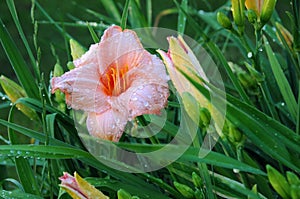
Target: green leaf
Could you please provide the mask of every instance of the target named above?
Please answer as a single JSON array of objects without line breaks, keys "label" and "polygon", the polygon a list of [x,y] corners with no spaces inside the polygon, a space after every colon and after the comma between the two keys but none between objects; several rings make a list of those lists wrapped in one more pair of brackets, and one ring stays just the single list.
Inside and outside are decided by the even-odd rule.
[{"label": "green leaf", "polygon": [[267,39],[264,36],[264,41],[265,47],[270,63],[271,68],[276,81],[279,87],[279,89],[285,102],[290,113],[294,121],[296,121],[297,115],[297,103],[294,95],[287,79],[284,74],[280,65]]},{"label": "green leaf", "polygon": [[20,23],[18,17],[14,2],[14,0],[8,0],[6,1],[9,8],[10,12],[12,16],[18,31],[24,44],[30,59],[35,73],[35,76],[39,81],[40,73],[38,66],[37,66],[35,57],[34,57],[28,42],[25,35],[23,31]]},{"label": "green leaf", "polygon": [[130,0],[126,0],[122,15],[121,22],[121,26],[123,30],[126,29],[126,24],[128,15],[129,7]]},{"label": "green leaf", "polygon": [[[186,23],[186,18],[185,14],[181,11],[179,9],[178,21],[177,30],[180,34],[184,34]],[[184,11],[187,11],[188,5],[188,0],[182,0],[181,5],[181,6]]]},{"label": "green leaf", "polygon": [[94,43],[98,43],[100,40],[97,35],[93,28],[88,24],[90,23],[87,23],[87,26],[90,33],[94,42]]},{"label": "green leaf", "polygon": [[25,193],[24,192],[20,190],[8,191],[4,190],[0,190],[0,197],[4,199],[22,199],[26,198],[35,199],[42,199],[44,198],[36,195]]},{"label": "green leaf", "polygon": [[24,89],[27,95],[32,98],[38,98],[38,89],[34,81],[32,80],[34,79],[27,65],[18,48],[11,37],[1,19],[0,20],[0,40],[6,54],[9,59],[10,62],[20,83]]},{"label": "green leaf", "polygon": [[108,14],[116,20],[116,21],[120,21],[121,18],[119,12],[115,3],[115,1],[111,0],[100,0]]}]

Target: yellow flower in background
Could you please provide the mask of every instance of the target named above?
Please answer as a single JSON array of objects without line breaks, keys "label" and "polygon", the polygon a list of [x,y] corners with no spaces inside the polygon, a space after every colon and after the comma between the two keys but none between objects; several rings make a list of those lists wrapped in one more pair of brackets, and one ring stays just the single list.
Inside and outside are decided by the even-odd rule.
[{"label": "yellow flower in background", "polygon": [[59,178],[61,181],[61,182],[60,186],[74,199],[109,199],[109,197],[104,195],[104,194],[86,181],[82,178],[75,172],[74,175],[74,177],[68,173],[64,171],[64,175]]}]

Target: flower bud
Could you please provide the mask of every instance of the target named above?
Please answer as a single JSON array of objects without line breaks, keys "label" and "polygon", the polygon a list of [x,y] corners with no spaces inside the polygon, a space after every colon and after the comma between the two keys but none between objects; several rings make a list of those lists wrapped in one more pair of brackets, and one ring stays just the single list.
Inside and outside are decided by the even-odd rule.
[{"label": "flower bud", "polygon": [[287,179],[290,185],[300,185],[300,181],[297,175],[292,172],[289,171],[286,173]]},{"label": "flower bud", "polygon": [[192,175],[192,180],[195,186],[195,187],[200,188],[203,186],[203,182],[201,178],[197,173],[193,172]]},{"label": "flower bud", "polygon": [[127,192],[123,189],[119,189],[117,193],[118,199],[130,199],[133,197],[130,195],[131,194]]},{"label": "flower bud", "polygon": [[205,197],[202,191],[196,188],[195,192],[194,193],[195,199],[201,199],[205,198]]},{"label": "flower bud", "polygon": [[85,52],[86,51],[84,47],[79,44],[76,40],[72,39],[70,39],[69,44],[70,42],[71,53],[73,60],[75,60],[81,57]]},{"label": "flower bud", "polygon": [[69,174],[65,172],[64,171],[64,175],[59,178],[61,181],[61,185],[60,183],[61,188],[65,190],[72,198],[76,198],[87,199],[92,198],[107,199],[110,197],[105,196],[102,192],[97,189],[82,178],[75,172],[74,175],[74,177]]},{"label": "flower bud", "polygon": [[234,21],[237,26],[244,26],[244,10],[245,0],[231,0],[232,4],[232,12]]},{"label": "flower bud", "polygon": [[54,77],[58,77],[62,75],[64,72],[63,68],[62,67],[59,63],[56,63],[54,67],[53,74]]},{"label": "flower bud", "polygon": [[262,8],[260,17],[260,21],[264,24],[268,22],[272,15],[275,8],[276,2],[278,0],[264,0],[264,2]]},{"label": "flower bud", "polygon": [[[285,27],[280,24],[281,23],[276,22],[276,27],[280,32],[284,39],[290,49],[294,48],[292,47],[294,40],[294,39],[292,35]],[[277,31],[276,33],[277,37],[281,42],[282,44],[282,40]]]},{"label": "flower bud", "polygon": [[279,195],[284,198],[291,198],[289,197],[290,193],[290,187],[284,176],[274,168],[272,166],[268,165],[265,167],[267,168],[267,172],[268,178],[272,186]]},{"label": "flower bud", "polygon": [[211,119],[211,115],[207,108],[200,108],[200,123],[201,123],[203,127],[207,127],[210,123]]},{"label": "flower bud", "polygon": [[243,135],[236,127],[231,124],[229,124],[228,132],[228,136],[229,140],[233,143],[238,143],[242,141]]},{"label": "flower bud", "polygon": [[70,61],[70,62],[67,63],[67,68],[70,70],[74,69],[75,67],[74,63]]},{"label": "flower bud", "polygon": [[179,183],[175,181],[174,184],[175,188],[186,198],[194,198],[194,192],[189,186]]},{"label": "flower bud", "polygon": [[[9,98],[12,103],[14,103],[20,98],[28,97],[27,96],[27,95],[22,87],[13,81],[6,77],[2,75],[0,78],[0,84],[2,87],[4,91]],[[23,104],[19,103],[15,105],[18,109],[19,110],[32,120],[36,120],[38,117],[35,111],[28,107]]]},{"label": "flower bud", "polygon": [[231,30],[232,28],[232,24],[229,18],[222,12],[218,12],[217,15],[217,20],[220,25],[226,29]]},{"label": "flower bud", "polygon": [[257,15],[255,11],[253,9],[249,9],[247,12],[247,15],[249,23],[253,24],[256,23],[257,19]]},{"label": "flower bud", "polygon": [[296,186],[298,185],[291,185],[291,190],[290,195],[292,199],[299,199],[300,197],[300,185]]}]

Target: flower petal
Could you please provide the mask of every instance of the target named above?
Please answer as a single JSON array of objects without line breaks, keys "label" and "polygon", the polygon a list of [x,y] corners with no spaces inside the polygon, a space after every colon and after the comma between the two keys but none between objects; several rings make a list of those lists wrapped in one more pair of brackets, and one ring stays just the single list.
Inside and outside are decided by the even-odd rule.
[{"label": "flower petal", "polygon": [[111,103],[114,109],[122,110],[122,112],[127,111],[129,119],[133,119],[137,116],[144,114],[159,114],[161,109],[165,107],[167,103],[167,99],[169,95],[168,84],[169,77],[167,76],[165,67],[160,59],[146,51],[144,51],[141,55],[139,59],[137,60],[138,64],[135,68],[128,72],[127,77],[130,81],[130,87],[123,93],[119,96],[111,99]]},{"label": "flower petal", "polygon": [[99,44],[99,49],[101,49],[97,55],[98,57],[100,73],[103,74],[106,72],[107,68],[113,64],[120,68],[125,66],[130,67],[135,67],[132,63],[136,56],[136,52],[141,52],[144,50],[135,32],[130,30],[122,31],[120,27],[116,26],[112,26],[106,30]]},{"label": "flower petal", "polygon": [[88,117],[86,122],[87,124],[87,128],[90,134],[95,137],[101,138],[106,140],[110,140],[115,142],[119,141],[120,137],[121,137],[126,125],[127,121],[127,117],[122,113],[110,109],[102,113],[96,113],[92,112],[88,114]]},{"label": "flower petal", "polygon": [[90,46],[89,50],[78,59],[74,60],[73,62],[76,67],[80,67],[86,65],[94,64],[98,64],[97,55],[97,54],[99,50],[99,44],[94,44]]},{"label": "flower petal", "polygon": [[99,80],[99,75],[97,65],[92,64],[82,67],[76,68],[66,73],[60,77],[54,77],[51,82],[52,90],[52,94],[55,90],[59,89],[66,94],[66,101],[68,105],[75,109],[80,109],[85,111],[96,112],[101,112],[106,110],[109,108],[109,104],[107,102],[107,96],[103,92],[102,85]]}]

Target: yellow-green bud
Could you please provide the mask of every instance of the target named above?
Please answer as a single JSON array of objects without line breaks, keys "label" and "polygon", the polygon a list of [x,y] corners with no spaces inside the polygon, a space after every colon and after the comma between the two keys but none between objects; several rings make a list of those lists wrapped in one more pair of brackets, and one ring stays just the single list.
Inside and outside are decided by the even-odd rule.
[{"label": "yellow-green bud", "polygon": [[73,60],[75,60],[81,57],[86,51],[86,49],[82,46],[75,40],[74,39],[70,39],[69,44],[70,42],[71,53]]},{"label": "yellow-green bud", "polygon": [[291,188],[290,195],[292,199],[299,199],[300,197],[300,185],[296,186],[298,185],[291,185]]},{"label": "yellow-green bud", "polygon": [[192,180],[195,186],[195,187],[200,188],[203,186],[203,182],[201,178],[197,173],[193,172],[192,175]]},{"label": "yellow-green bud", "polygon": [[189,186],[176,182],[174,182],[174,185],[177,190],[186,198],[194,198],[194,192]]},{"label": "yellow-green bud", "polygon": [[278,0],[264,0],[264,2],[262,8],[260,17],[260,21],[264,24],[268,22],[271,17],[273,12],[275,8],[276,2]]},{"label": "yellow-green bud", "polygon": [[[253,193],[257,194],[257,185],[255,184],[252,188],[252,190],[251,188],[252,192],[255,192]],[[253,199],[253,197],[249,196],[248,195],[248,199]]]},{"label": "yellow-green bud", "polygon": [[130,195],[131,194],[127,192],[123,189],[119,189],[117,193],[118,199],[130,199],[133,197]]},{"label": "yellow-green bud", "polygon": [[[9,98],[12,103],[14,103],[20,98],[27,97],[27,95],[22,87],[13,81],[6,77],[2,75],[0,78],[0,84],[2,87],[4,91]],[[36,120],[38,117],[35,111],[34,111],[30,108],[24,105],[24,104],[19,103],[15,106],[28,117],[32,120]]]},{"label": "yellow-green bud", "polygon": [[244,12],[245,0],[231,0],[232,4],[232,12],[234,21],[237,26],[244,26]]},{"label": "yellow-green bud", "polygon": [[[277,22],[275,24],[277,29],[279,30],[285,41],[289,48],[292,49],[293,47],[294,39],[292,35],[284,26]],[[281,43],[283,42],[277,31],[276,33],[277,37],[280,41]]]},{"label": "yellow-green bud", "polygon": [[247,16],[249,23],[253,24],[256,23],[257,19],[257,15],[255,11],[251,9],[250,8],[247,12]]},{"label": "yellow-green bud", "polygon": [[64,72],[62,66],[58,63],[56,63],[54,67],[53,74],[54,77],[58,77],[62,75]]},{"label": "yellow-green bud", "polygon": [[67,68],[70,70],[74,69],[75,67],[74,63],[72,62],[68,62],[67,64]]},{"label": "yellow-green bud", "polygon": [[247,72],[243,71],[244,72],[238,73],[238,78],[242,85],[246,88],[250,88],[256,84],[256,82],[254,78],[249,74]]},{"label": "yellow-green bud", "polygon": [[210,124],[211,119],[211,115],[209,111],[207,110],[209,109],[204,108],[200,108],[200,121],[203,126],[206,127]]},{"label": "yellow-green bud", "polygon": [[228,135],[228,137],[231,142],[233,143],[237,143],[241,142],[241,141],[243,137],[242,138],[242,133],[234,126],[231,124],[229,126],[228,132],[229,130]]},{"label": "yellow-green bud", "polygon": [[203,199],[204,197],[204,195],[202,191],[196,188],[195,192],[194,193],[195,199]]},{"label": "yellow-green bud", "polygon": [[232,28],[232,24],[229,18],[222,12],[218,12],[217,15],[217,20],[220,25],[226,29],[231,30]]},{"label": "yellow-green bud", "polygon": [[297,175],[292,172],[289,171],[286,173],[287,179],[290,185],[300,185],[300,181]]},{"label": "yellow-green bud", "polygon": [[268,178],[272,186],[275,190],[281,197],[285,199],[286,198],[291,198],[289,197],[290,193],[290,187],[284,176],[274,168],[272,166],[268,165],[265,167],[267,168],[267,172]]}]

